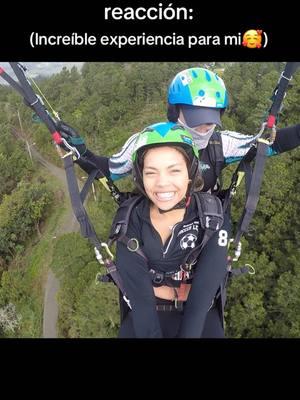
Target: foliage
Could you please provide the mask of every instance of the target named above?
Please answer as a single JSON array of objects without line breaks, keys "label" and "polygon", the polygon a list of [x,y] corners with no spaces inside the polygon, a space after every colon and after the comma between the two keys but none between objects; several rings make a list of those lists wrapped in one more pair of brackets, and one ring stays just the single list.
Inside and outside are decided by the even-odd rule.
[{"label": "foliage", "polygon": [[16,189],[9,195],[5,195],[0,206],[0,252],[2,259],[6,262],[11,261],[15,255],[23,250],[27,240],[36,230],[51,203],[52,197],[51,192],[47,188],[46,184],[32,184],[21,181]]},{"label": "foliage", "polygon": [[[97,154],[108,155],[118,152],[130,135],[153,123],[166,120],[166,88],[175,74],[179,71],[192,66],[205,66],[216,70],[223,78],[229,92],[229,107],[223,118],[223,128],[249,134],[257,133],[271,104],[270,99],[284,65],[280,62],[266,63],[241,62],[227,63],[182,62],[142,63],[135,62],[107,63],[85,62],[80,74],[75,68],[63,71],[39,82],[40,87],[61,117],[81,133],[90,149]],[[267,160],[260,199],[250,230],[243,240],[243,251],[240,264],[249,263],[255,267],[256,273],[231,280],[228,289],[228,300],[226,310],[227,337],[300,337],[299,294],[300,202],[300,148]],[[12,138],[11,126],[18,127],[15,109],[20,111],[24,130],[41,152],[54,162],[58,159],[51,142],[51,137],[43,125],[32,123],[32,111],[22,106],[19,97],[5,87],[0,87],[0,203],[0,267],[6,264],[26,247],[26,242],[36,229],[35,224],[43,219],[51,197],[44,187],[36,187],[30,180],[33,172],[23,144]],[[60,303],[60,334],[64,337],[109,337],[116,336],[118,324],[117,290],[110,284],[94,285],[95,275],[99,267],[94,260],[93,251],[85,240],[78,235],[71,234],[60,238],[55,247],[52,267],[62,283],[59,299]],[[100,237],[106,240],[116,207],[105,190],[96,185],[96,201],[90,198],[88,209],[92,220]],[[300,85],[299,71],[291,82],[278,123],[279,128],[299,123]],[[8,303],[16,304],[17,297],[28,298],[14,281],[7,278],[11,271],[3,272],[0,296],[0,306],[5,307]],[[232,210],[233,227],[236,228],[244,201],[243,184],[234,199]],[[124,191],[132,186],[129,178],[116,184]],[[224,180],[228,184],[235,165],[225,170]],[[30,313],[26,314],[27,320],[31,320]]]},{"label": "foliage", "polygon": [[112,284],[103,284],[95,285],[95,279],[96,275],[99,271],[99,264],[94,261],[93,251],[87,241],[82,238],[79,234],[74,233],[61,236],[54,249],[54,255],[52,263],[52,268],[60,279],[61,287],[58,299],[59,299],[60,309],[59,324],[60,334],[64,337],[111,337],[116,336],[119,323],[118,304],[118,294],[116,288],[112,288]]},{"label": "foliage", "polygon": [[4,124],[0,125],[0,168],[1,172],[0,177],[0,204],[2,199],[5,194],[9,194],[17,185],[21,180],[29,177],[32,172],[32,167],[29,159],[26,154],[22,144],[20,142],[16,142],[9,133],[8,127]]},{"label": "foliage", "polygon": [[21,319],[22,319],[21,315],[17,314],[16,311],[15,306],[11,303],[10,303],[5,306],[1,308],[0,309],[0,332],[15,332],[18,327],[19,327]]}]

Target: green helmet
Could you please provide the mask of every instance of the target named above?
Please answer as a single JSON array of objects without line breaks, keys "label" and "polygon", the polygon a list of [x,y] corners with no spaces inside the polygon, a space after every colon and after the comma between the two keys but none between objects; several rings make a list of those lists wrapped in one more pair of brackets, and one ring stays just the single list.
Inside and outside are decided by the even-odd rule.
[{"label": "green helmet", "polygon": [[166,122],[162,123],[158,123],[145,128],[138,136],[132,156],[133,164],[133,177],[138,188],[145,194],[142,171],[142,155],[144,154],[144,150],[148,148],[162,146],[179,146],[183,148],[190,160],[189,173],[189,177],[191,180],[191,189],[194,185],[193,184],[198,172],[199,152],[194,143],[192,136],[183,126],[170,122]]},{"label": "green helmet", "polygon": [[210,108],[225,109],[228,105],[228,97],[225,85],[223,81],[216,73],[204,68],[191,68],[182,71],[177,74],[172,81],[169,87],[168,94],[168,102],[173,105],[178,104],[184,104],[192,106],[208,107]]}]

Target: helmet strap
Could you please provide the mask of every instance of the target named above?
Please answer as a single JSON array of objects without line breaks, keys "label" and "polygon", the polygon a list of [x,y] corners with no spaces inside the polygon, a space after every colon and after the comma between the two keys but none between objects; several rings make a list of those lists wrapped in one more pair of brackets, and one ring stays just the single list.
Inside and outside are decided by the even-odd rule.
[{"label": "helmet strap", "polygon": [[180,113],[179,109],[179,105],[177,104],[172,104],[168,103],[167,117],[170,122],[172,122],[176,123],[178,119]]}]

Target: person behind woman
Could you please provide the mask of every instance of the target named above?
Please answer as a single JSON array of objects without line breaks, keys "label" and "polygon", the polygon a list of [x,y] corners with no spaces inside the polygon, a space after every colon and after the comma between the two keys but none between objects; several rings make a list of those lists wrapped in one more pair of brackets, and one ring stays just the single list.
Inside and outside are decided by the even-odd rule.
[{"label": "person behind woman", "polygon": [[198,151],[193,142],[191,134],[182,126],[170,122],[155,124],[145,129],[137,139],[133,155],[133,170],[134,180],[139,190],[144,195],[131,214],[126,235],[135,243],[135,247],[142,251],[142,255],[135,251],[127,244],[117,241],[116,264],[132,308],[122,321],[119,334],[120,338],[131,338],[224,337],[221,300],[216,298],[226,274],[227,237],[229,237],[227,220],[207,242],[193,266],[192,272],[184,273],[182,264],[187,254],[203,240],[204,230],[196,200],[195,186],[203,186],[203,179],[199,176],[198,161]]},{"label": "person behind woman", "polygon": [[[204,181],[203,191],[219,192],[220,186],[218,180],[223,169],[229,165],[240,161],[257,139],[256,135],[247,135],[234,131],[222,130],[222,117],[228,106],[228,94],[224,82],[220,76],[206,68],[194,67],[178,72],[171,82],[168,88],[167,105],[167,116],[169,121],[181,124],[190,132],[199,151],[200,167]],[[65,135],[70,144],[77,148],[82,157],[76,162],[88,173],[97,166],[109,178],[115,181],[128,175],[132,170],[132,153],[139,133],[132,134],[120,151],[110,157],[96,155],[85,146],[83,138],[79,137],[74,130],[70,130],[66,123],[60,122],[58,128]],[[274,156],[293,149],[300,145],[300,124],[278,129],[275,140],[268,152],[268,156]]]}]

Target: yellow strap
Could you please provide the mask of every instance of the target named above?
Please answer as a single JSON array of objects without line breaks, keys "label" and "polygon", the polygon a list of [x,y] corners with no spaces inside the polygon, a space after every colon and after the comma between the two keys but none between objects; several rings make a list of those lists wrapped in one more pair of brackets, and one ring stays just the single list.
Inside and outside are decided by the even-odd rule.
[{"label": "yellow strap", "polygon": [[33,79],[34,78],[29,77],[29,79],[35,87],[40,94],[41,96],[45,101],[47,103],[53,114],[57,119],[60,119],[58,114],[53,108],[49,102],[46,97],[40,89]]},{"label": "yellow strap", "polygon": [[245,173],[244,171],[239,171],[238,173],[238,177],[236,185],[237,188],[239,186],[241,182],[244,177]]},{"label": "yellow strap", "polygon": [[258,142],[264,143],[265,144],[270,145],[270,141],[268,139],[258,138],[257,141]]},{"label": "yellow strap", "polygon": [[98,179],[109,192],[110,192],[110,189],[108,185],[107,186],[107,181],[106,177],[102,177],[104,178],[100,178]]}]

